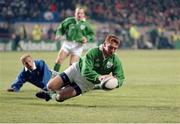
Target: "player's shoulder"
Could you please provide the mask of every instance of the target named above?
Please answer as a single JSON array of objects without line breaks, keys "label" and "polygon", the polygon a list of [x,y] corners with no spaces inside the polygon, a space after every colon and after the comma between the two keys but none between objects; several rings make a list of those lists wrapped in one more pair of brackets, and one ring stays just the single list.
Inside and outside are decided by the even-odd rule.
[{"label": "player's shoulder", "polygon": [[94,52],[99,51],[99,47],[95,47],[90,49],[87,51]]},{"label": "player's shoulder", "polygon": [[115,56],[113,57],[119,57],[117,53],[112,54]]},{"label": "player's shoulder", "polygon": [[92,20],[86,19],[84,22],[89,24],[92,23]]},{"label": "player's shoulder", "polygon": [[70,21],[75,20],[75,17],[68,17],[64,20],[66,21]]},{"label": "player's shoulder", "polygon": [[45,63],[45,61],[41,59],[38,59],[33,61],[38,64],[39,63]]},{"label": "player's shoulder", "polygon": [[113,57],[113,58],[116,62],[120,62],[121,64],[121,59],[117,53],[114,53],[112,57]]},{"label": "player's shoulder", "polygon": [[90,20],[83,20],[85,21],[81,21],[81,24],[88,26],[90,26],[91,25]]},{"label": "player's shoulder", "polygon": [[98,47],[94,47],[94,48],[89,49],[87,53],[87,54],[95,56],[99,55],[100,51]]},{"label": "player's shoulder", "polygon": [[41,62],[39,61],[45,61],[42,59],[37,59],[33,61]]}]

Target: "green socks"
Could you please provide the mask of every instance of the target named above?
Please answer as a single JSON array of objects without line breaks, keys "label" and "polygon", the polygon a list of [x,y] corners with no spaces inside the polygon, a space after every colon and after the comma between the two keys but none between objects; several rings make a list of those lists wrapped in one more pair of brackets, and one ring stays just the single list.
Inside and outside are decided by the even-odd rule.
[{"label": "green socks", "polygon": [[54,67],[54,71],[59,72],[60,68],[61,65],[57,63],[55,63]]}]

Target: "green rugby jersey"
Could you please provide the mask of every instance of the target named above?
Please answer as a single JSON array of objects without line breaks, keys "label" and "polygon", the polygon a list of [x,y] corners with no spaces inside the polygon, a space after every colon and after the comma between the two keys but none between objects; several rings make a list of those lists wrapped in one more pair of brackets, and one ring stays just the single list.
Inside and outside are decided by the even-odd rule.
[{"label": "green rugby jersey", "polygon": [[111,74],[116,77],[118,79],[118,83],[120,87],[121,86],[125,77],[124,78],[124,74],[120,59],[119,58],[116,54],[112,54],[114,55],[107,57],[109,58],[104,58],[103,54],[101,49],[103,48],[99,47],[98,48],[94,48],[89,50],[86,54],[86,55],[80,58],[79,62],[79,66],[81,75],[85,77],[88,81],[93,82],[95,84],[101,83],[100,82],[98,79],[99,76],[102,75],[113,73]]},{"label": "green rugby jersey", "polygon": [[83,36],[87,38],[88,42],[93,42],[94,40],[95,33],[94,32],[90,25],[91,24],[87,22],[89,21],[83,20],[79,20],[81,21],[76,20],[76,18],[74,17],[69,17],[67,18],[63,21],[59,25],[57,28],[56,35],[65,35],[67,40],[69,41],[73,41],[82,43],[82,38]]}]

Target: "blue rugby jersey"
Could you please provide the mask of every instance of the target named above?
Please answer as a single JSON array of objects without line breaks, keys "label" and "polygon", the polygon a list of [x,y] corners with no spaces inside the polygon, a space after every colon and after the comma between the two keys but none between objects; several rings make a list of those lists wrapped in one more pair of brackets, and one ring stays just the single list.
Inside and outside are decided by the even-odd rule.
[{"label": "blue rugby jersey", "polygon": [[35,60],[36,69],[35,69],[32,71],[26,70],[25,67],[23,69],[18,75],[15,81],[14,80],[11,86],[15,91],[19,91],[21,87],[22,87],[24,83],[28,82],[42,89],[46,90],[47,88],[47,84],[50,79],[52,74],[50,70],[45,62],[46,61],[40,60]]}]

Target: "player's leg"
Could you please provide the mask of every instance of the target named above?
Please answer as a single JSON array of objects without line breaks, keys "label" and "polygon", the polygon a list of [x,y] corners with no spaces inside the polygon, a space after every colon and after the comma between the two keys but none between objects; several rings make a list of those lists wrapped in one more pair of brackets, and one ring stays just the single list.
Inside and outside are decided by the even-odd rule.
[{"label": "player's leg", "polygon": [[55,77],[49,80],[51,81],[48,82],[47,89],[48,87],[48,92],[42,91],[37,93],[36,95],[38,98],[45,99],[47,101],[49,101],[51,99],[55,99],[59,102],[61,102],[65,100],[76,96],[81,94],[82,93],[80,88],[76,83],[72,82],[70,82],[70,81],[66,74],[65,73],[61,73],[63,74],[58,75]]},{"label": "player's leg", "polygon": [[62,48],[59,52],[57,57],[56,60],[54,67],[54,70],[58,72],[59,72],[61,65],[61,64],[65,58],[69,55],[68,51],[67,51],[63,49]]},{"label": "player's leg", "polygon": [[70,61],[70,65],[71,65],[79,60],[80,57],[83,51],[83,46],[76,46],[72,49],[71,50],[71,54]]},{"label": "player's leg", "polygon": [[57,93],[55,98],[57,100],[55,101],[62,102],[67,99],[69,99],[76,96],[80,95],[82,93],[80,88],[79,87],[76,83],[72,83],[64,87],[58,92]]},{"label": "player's leg", "polygon": [[41,91],[37,93],[36,94],[37,97],[42,99],[46,99],[44,100],[48,101],[54,97],[54,95],[56,92],[57,91],[61,89],[64,85],[65,84],[60,75],[56,75],[54,78],[50,79],[47,85],[47,87],[48,91]]},{"label": "player's leg", "polygon": [[63,88],[64,82],[60,76],[58,75],[54,77],[55,78],[50,79],[47,85],[48,90],[53,90],[51,91],[59,90],[62,86]]},{"label": "player's leg", "polygon": [[79,56],[75,55],[72,54],[70,58],[70,65],[71,65],[79,60]]}]

